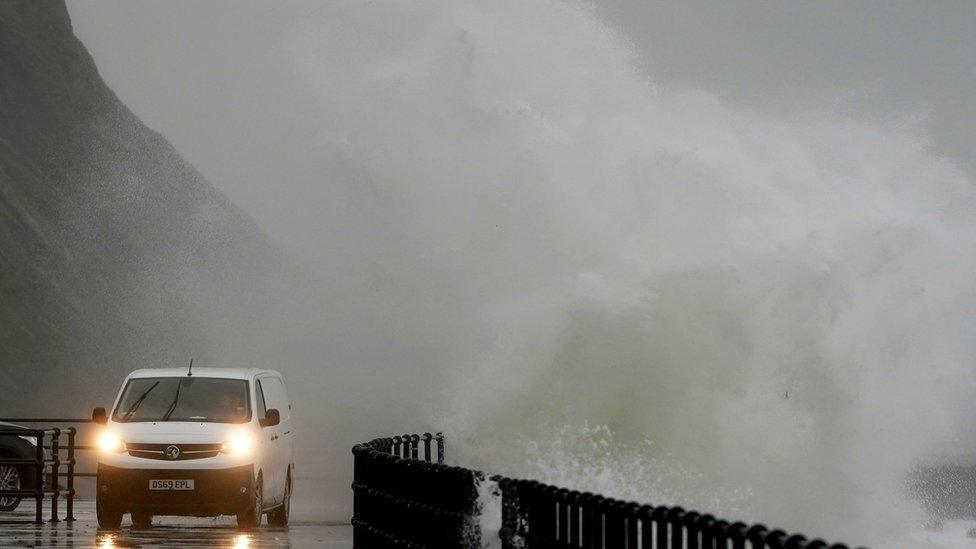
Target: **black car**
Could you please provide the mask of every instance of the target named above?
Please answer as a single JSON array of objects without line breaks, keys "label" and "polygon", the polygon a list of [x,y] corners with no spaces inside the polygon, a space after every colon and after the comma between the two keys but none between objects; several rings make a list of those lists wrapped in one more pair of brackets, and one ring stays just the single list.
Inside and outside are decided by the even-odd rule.
[{"label": "black car", "polygon": [[[10,465],[0,464],[0,490],[34,490],[36,471],[32,465]],[[36,459],[36,447],[38,442],[35,436],[27,435],[20,436],[0,435],[0,458],[7,459]],[[19,497],[0,496],[0,512],[15,510],[21,501]],[[21,426],[0,422],[0,429],[6,430],[19,429],[27,429]]]}]

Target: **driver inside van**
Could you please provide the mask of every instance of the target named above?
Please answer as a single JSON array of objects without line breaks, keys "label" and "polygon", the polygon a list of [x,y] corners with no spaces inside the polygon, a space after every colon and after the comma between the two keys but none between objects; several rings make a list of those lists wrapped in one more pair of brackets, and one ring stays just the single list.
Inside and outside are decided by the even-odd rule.
[{"label": "driver inside van", "polygon": [[225,394],[221,397],[219,405],[220,411],[220,417],[231,420],[243,420],[245,415],[246,408],[243,396],[237,393]]}]

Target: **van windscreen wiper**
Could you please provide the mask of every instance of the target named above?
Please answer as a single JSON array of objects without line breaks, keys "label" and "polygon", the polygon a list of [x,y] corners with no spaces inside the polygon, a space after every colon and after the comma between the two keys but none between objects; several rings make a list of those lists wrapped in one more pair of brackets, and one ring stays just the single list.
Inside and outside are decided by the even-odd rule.
[{"label": "van windscreen wiper", "polygon": [[133,402],[123,414],[122,421],[126,421],[138,408],[146,398],[151,391],[160,383],[158,381],[154,383]]},{"label": "van windscreen wiper", "polygon": [[181,388],[183,384],[183,380],[181,378],[178,382],[177,389],[175,393],[174,398],[163,417],[162,416],[162,421],[168,421],[170,417],[176,409],[179,400]]}]

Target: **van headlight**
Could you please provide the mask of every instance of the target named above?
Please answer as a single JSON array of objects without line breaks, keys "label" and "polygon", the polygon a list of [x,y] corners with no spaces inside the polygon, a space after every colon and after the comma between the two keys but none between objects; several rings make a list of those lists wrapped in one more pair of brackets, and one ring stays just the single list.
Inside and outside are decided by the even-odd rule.
[{"label": "van headlight", "polygon": [[253,437],[249,432],[241,431],[232,434],[229,439],[222,444],[221,448],[221,452],[236,455],[246,455],[250,453],[252,449],[254,441]]},{"label": "van headlight", "polygon": [[114,433],[108,430],[103,430],[98,436],[96,443],[99,450],[105,453],[121,453],[126,451],[127,449],[125,442]]}]

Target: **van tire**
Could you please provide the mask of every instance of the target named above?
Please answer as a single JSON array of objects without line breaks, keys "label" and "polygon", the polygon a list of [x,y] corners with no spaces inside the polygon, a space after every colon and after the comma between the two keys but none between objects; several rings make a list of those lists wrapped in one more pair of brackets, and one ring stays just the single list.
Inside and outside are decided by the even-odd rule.
[{"label": "van tire", "polygon": [[290,500],[292,492],[292,482],[290,468],[287,474],[284,496],[282,504],[268,513],[268,524],[274,526],[283,527],[288,525],[290,510]]},{"label": "van tire", "polygon": [[130,512],[130,514],[133,527],[142,529],[149,528],[152,524],[152,516],[150,513],[137,511]]},{"label": "van tire", "polygon": [[252,484],[248,507],[237,513],[237,523],[239,528],[247,529],[260,527],[263,513],[263,479],[261,473]]},{"label": "van tire", "polygon": [[96,517],[99,529],[117,530],[120,526],[122,521],[123,512],[115,508],[108,502],[104,496],[96,495]]}]

